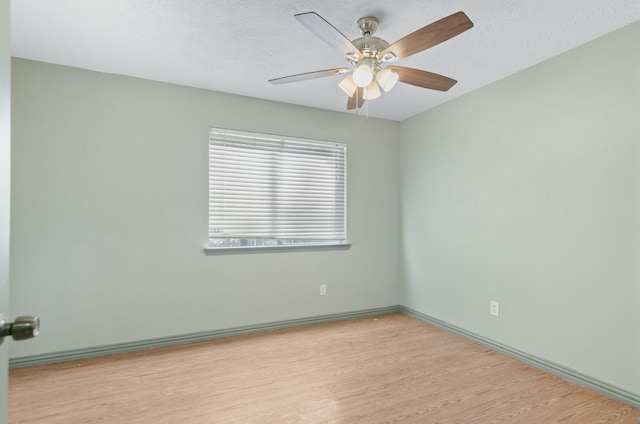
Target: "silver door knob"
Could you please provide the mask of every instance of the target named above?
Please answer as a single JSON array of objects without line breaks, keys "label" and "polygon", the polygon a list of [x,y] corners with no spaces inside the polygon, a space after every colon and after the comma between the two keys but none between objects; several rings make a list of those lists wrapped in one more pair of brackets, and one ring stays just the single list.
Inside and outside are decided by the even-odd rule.
[{"label": "silver door knob", "polygon": [[40,320],[38,316],[19,316],[13,323],[9,323],[0,316],[0,343],[2,343],[4,337],[11,336],[15,340],[23,340],[35,337],[39,334]]}]

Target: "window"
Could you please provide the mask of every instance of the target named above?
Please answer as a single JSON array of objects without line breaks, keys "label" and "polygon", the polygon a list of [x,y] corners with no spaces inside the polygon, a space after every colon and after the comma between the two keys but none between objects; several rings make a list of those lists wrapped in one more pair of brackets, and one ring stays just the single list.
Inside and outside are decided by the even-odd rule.
[{"label": "window", "polygon": [[209,137],[209,247],[214,248],[314,245],[333,245],[346,243],[346,145],[342,143],[311,140],[214,128],[210,128]]}]

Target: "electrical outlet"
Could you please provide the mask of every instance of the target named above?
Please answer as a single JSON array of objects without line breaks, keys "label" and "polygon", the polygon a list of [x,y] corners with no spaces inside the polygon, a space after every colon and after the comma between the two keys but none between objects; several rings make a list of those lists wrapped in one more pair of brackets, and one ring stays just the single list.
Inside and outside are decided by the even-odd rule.
[{"label": "electrical outlet", "polygon": [[320,287],[320,294],[321,296],[325,296],[327,293],[327,285],[325,284],[321,284]]},{"label": "electrical outlet", "polygon": [[499,316],[500,312],[500,306],[498,301],[490,301],[490,314],[494,316]]}]

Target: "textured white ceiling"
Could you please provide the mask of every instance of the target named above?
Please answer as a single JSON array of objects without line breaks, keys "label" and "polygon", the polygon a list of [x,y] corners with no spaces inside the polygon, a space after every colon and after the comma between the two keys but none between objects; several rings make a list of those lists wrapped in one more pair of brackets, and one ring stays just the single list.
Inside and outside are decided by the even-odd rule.
[{"label": "textured white ceiling", "polygon": [[345,58],[316,37],[293,18],[293,14],[314,11],[330,22],[351,40],[360,36],[355,23],[362,16],[376,16],[381,22],[375,35],[391,43],[432,22],[461,10],[475,23],[474,28],[440,45],[397,62],[401,65],[432,71],[459,80],[458,84],[446,93],[400,84],[377,100],[369,102],[359,113],[394,120],[402,120],[568,50],[640,19],[640,0],[446,0],[355,0],[294,1],[289,0],[12,0],[12,52],[14,56],[110,73],[120,74],[313,107],[346,112],[346,97],[337,86],[341,76],[336,76],[277,86],[272,85],[266,80],[293,74],[345,66]]}]

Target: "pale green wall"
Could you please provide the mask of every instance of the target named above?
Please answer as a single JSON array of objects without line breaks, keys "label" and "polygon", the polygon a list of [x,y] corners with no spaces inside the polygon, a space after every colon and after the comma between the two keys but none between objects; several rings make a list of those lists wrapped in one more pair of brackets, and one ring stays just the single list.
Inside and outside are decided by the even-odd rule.
[{"label": "pale green wall", "polygon": [[[397,305],[399,250],[398,123],[277,103],[36,62],[13,59],[13,231],[11,267],[12,309],[15,313],[38,313],[42,319],[42,333],[37,339],[12,346],[11,355],[15,357],[291,319]],[[342,141],[348,143],[348,220],[351,250],[206,256],[202,252],[207,240],[207,154],[209,125],[279,134]],[[320,283],[328,284],[328,296],[319,297]]]},{"label": "pale green wall", "polygon": [[[640,390],[640,58],[640,22],[403,122],[401,129],[401,146],[402,304],[423,313],[639,394]],[[498,319],[489,315],[489,300],[501,301],[501,315]]]}]

